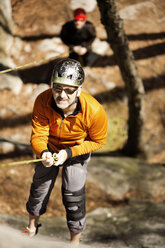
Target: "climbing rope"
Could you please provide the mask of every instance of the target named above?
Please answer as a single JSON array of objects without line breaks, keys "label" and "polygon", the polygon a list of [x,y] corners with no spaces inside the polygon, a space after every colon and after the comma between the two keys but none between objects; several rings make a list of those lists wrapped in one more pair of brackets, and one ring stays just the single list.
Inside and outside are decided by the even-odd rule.
[{"label": "climbing rope", "polygon": [[45,58],[38,61],[33,61],[29,63],[22,65],[7,69],[0,71],[0,75],[1,74],[9,72],[20,69],[22,69],[22,68],[34,65],[43,63],[44,62],[48,61],[62,57],[64,57],[68,55],[65,53],[60,56],[56,56],[48,58]]},{"label": "climbing rope", "polygon": [[[12,162],[1,164],[0,163],[0,168],[10,166],[18,165],[23,164],[27,164],[34,163],[42,161],[46,161],[45,157],[44,159],[39,159],[27,160],[16,162]],[[55,152],[53,155],[54,164],[57,160],[58,160]]]}]

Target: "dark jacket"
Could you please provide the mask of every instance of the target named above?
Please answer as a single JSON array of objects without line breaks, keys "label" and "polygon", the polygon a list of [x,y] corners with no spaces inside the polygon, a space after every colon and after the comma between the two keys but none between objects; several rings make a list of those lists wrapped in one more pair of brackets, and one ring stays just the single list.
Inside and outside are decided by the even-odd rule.
[{"label": "dark jacket", "polygon": [[83,29],[77,30],[74,24],[74,20],[72,20],[63,25],[62,28],[60,35],[61,38],[64,43],[70,47],[71,50],[73,46],[80,45],[87,48],[88,51],[91,47],[91,45],[94,40],[96,36],[96,33],[95,28],[91,22],[88,21],[87,20],[82,28]]}]

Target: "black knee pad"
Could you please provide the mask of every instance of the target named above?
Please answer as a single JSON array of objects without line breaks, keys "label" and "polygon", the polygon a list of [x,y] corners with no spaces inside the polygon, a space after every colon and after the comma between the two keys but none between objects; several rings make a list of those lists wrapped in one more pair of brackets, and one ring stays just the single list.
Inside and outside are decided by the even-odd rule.
[{"label": "black knee pad", "polygon": [[[73,192],[71,192],[62,188],[62,195],[63,203],[65,207],[67,215],[67,220],[78,221],[82,219],[85,215],[86,214],[85,201],[85,186],[83,186],[83,188],[77,191]],[[69,209],[69,208],[77,206],[77,210],[73,210]]]}]

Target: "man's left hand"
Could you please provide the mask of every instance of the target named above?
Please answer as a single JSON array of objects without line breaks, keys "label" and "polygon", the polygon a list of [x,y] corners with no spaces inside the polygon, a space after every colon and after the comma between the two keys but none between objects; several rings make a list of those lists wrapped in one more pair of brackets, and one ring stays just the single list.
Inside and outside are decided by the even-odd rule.
[{"label": "man's left hand", "polygon": [[80,55],[84,55],[87,51],[87,48],[80,46],[74,46],[73,48],[74,52],[75,52]]},{"label": "man's left hand", "polygon": [[83,47],[81,47],[79,54],[79,55],[83,55],[87,52],[87,48]]},{"label": "man's left hand", "polygon": [[62,149],[64,150],[60,150],[60,152],[56,154],[57,159],[58,159],[56,163],[53,165],[56,166],[61,165],[67,160],[68,156],[66,150]]}]

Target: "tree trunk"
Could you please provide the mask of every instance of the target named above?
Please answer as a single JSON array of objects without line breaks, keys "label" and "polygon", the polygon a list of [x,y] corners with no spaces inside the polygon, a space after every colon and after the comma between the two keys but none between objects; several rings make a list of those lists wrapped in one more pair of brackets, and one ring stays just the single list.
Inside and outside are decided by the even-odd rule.
[{"label": "tree trunk", "polygon": [[144,116],[145,118],[144,109],[144,97],[145,93],[143,83],[141,79],[138,74],[133,55],[128,45],[128,40],[125,34],[122,20],[119,15],[117,8],[116,1],[114,0],[97,0],[98,6],[100,10],[102,23],[106,29],[108,41],[114,53],[115,58],[119,67],[124,81],[126,86],[128,97],[129,118],[128,119],[128,137],[126,145],[124,150],[129,156],[145,155],[144,134]]}]

